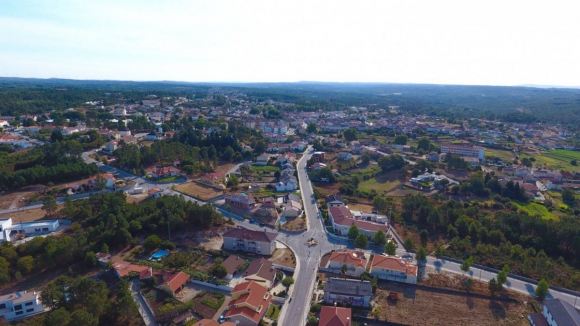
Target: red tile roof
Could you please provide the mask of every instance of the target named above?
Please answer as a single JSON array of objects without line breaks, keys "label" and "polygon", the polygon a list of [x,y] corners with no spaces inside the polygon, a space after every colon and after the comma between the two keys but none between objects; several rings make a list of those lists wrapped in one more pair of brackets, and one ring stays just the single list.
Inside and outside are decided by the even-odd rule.
[{"label": "red tile roof", "polygon": [[319,326],[350,326],[352,318],[351,308],[324,306],[321,309],[319,320]]},{"label": "red tile roof", "polygon": [[328,211],[332,218],[335,224],[350,226],[354,224],[360,229],[368,231],[375,231],[382,230],[386,233],[388,228],[386,225],[360,220],[356,220],[353,215],[347,207],[341,206],[343,207],[330,207]]},{"label": "red tile roof", "polygon": [[417,266],[411,265],[409,260],[406,260],[402,258],[398,258],[393,256],[379,255],[375,255],[372,262],[372,268],[377,267],[384,269],[397,271],[404,272],[409,275],[417,275]]},{"label": "red tile roof", "polygon": [[339,262],[342,264],[352,265],[356,267],[365,267],[367,263],[367,260],[360,258],[364,255],[361,251],[349,250],[345,249],[342,251],[336,251],[332,253],[329,259],[330,261],[334,261]]},{"label": "red tile roof", "polygon": [[242,228],[232,228],[223,233],[223,237],[228,237],[236,239],[241,239],[257,241],[264,242],[270,242],[274,241],[277,235],[276,233],[264,231],[258,231],[250,230]]},{"label": "red tile roof", "polygon": [[[231,309],[227,312],[226,317],[230,317],[241,314],[257,323],[261,320],[269,305],[272,298],[267,289],[256,282],[250,281],[248,282],[244,282],[237,285],[232,289],[232,296],[238,292],[243,292],[237,299],[230,302]],[[236,307],[241,304],[247,304],[253,307],[262,307],[260,311],[258,312],[247,306]]]},{"label": "red tile roof", "polygon": [[140,274],[143,272],[148,270],[149,268],[148,266],[136,265],[130,263],[125,261],[117,261],[112,264],[112,267],[116,270],[118,274],[122,277],[128,276],[130,272],[135,272]]},{"label": "red tile roof", "polygon": [[186,283],[190,276],[182,272],[178,272],[178,273],[173,275],[167,280],[160,285],[164,286],[168,286],[173,292],[175,292],[182,286]]}]

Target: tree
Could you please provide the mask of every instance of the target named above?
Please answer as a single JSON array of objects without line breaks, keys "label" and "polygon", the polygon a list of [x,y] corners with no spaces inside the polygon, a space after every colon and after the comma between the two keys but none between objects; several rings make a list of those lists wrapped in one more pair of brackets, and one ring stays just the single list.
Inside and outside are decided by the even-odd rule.
[{"label": "tree", "polygon": [[404,243],[403,246],[407,252],[414,249],[415,246],[413,240],[411,238],[407,238]]},{"label": "tree", "polygon": [[53,214],[57,209],[57,204],[55,199],[51,196],[45,196],[43,200],[43,205],[41,209],[45,211],[46,211],[48,216],[52,216]]},{"label": "tree", "polygon": [[357,238],[359,234],[359,230],[357,226],[353,224],[349,229],[347,235],[349,239],[353,240]]},{"label": "tree", "polygon": [[573,206],[575,202],[575,200],[574,191],[569,188],[564,188],[562,192],[562,200],[567,204],[571,206]]},{"label": "tree", "polygon": [[426,260],[427,256],[427,252],[425,248],[422,245],[418,250],[416,254],[416,257],[417,261],[421,261]]},{"label": "tree", "polygon": [[345,139],[346,140],[350,142],[351,141],[357,140],[358,138],[357,134],[358,134],[357,130],[352,128],[350,128],[343,131],[343,135]]},{"label": "tree", "polygon": [[[92,326],[97,326],[99,321],[97,317],[94,316],[90,313],[84,310],[80,309],[72,312],[70,316],[71,324],[75,325]],[[130,299],[134,302],[132,298]]]},{"label": "tree", "polygon": [[107,244],[105,243],[103,243],[101,247],[101,252],[104,253],[109,253],[109,248]]},{"label": "tree", "polygon": [[346,273],[348,270],[348,266],[345,264],[344,263],[341,267],[341,273],[343,277],[346,277]]},{"label": "tree", "polygon": [[498,283],[495,278],[493,278],[489,281],[488,286],[488,288],[492,295],[493,296],[497,292],[498,288]]},{"label": "tree", "polygon": [[367,236],[362,233],[360,233],[356,238],[354,242],[355,247],[358,248],[365,248],[368,246],[369,242]]},{"label": "tree", "polygon": [[460,266],[461,270],[465,272],[468,272],[470,269],[471,265],[473,261],[473,259],[471,255],[470,257],[463,262]]},{"label": "tree", "polygon": [[388,204],[388,201],[382,196],[378,195],[373,198],[373,203],[372,201],[373,206],[377,208],[378,213],[384,212],[387,208]]},{"label": "tree", "polygon": [[160,247],[162,243],[162,240],[156,235],[149,235],[145,240],[143,244],[144,248],[148,251],[151,251]]},{"label": "tree", "polygon": [[107,184],[107,180],[101,174],[97,174],[95,181],[95,185],[98,190],[101,191],[105,188]]},{"label": "tree", "polygon": [[294,279],[291,277],[285,277],[282,281],[283,287],[284,285],[287,289],[290,285],[294,284]]},{"label": "tree", "polygon": [[232,147],[230,146],[229,146],[223,151],[222,156],[222,157],[224,160],[231,161],[235,153]]},{"label": "tree", "polygon": [[216,264],[212,267],[211,274],[218,278],[222,278],[226,276],[227,274],[227,270],[224,265],[218,264]]},{"label": "tree", "polygon": [[51,142],[58,142],[63,140],[64,138],[61,131],[57,129],[58,130],[54,130],[51,134]]},{"label": "tree", "polygon": [[576,166],[578,165],[578,163],[576,159],[572,159],[570,163],[571,165]]},{"label": "tree", "polygon": [[406,145],[408,140],[408,136],[404,134],[400,134],[396,136],[393,141],[393,144],[404,145]]},{"label": "tree", "polygon": [[542,279],[538,284],[535,290],[535,293],[537,297],[541,300],[543,300],[547,295],[549,290],[549,286],[547,281],[545,280],[547,279]]},{"label": "tree", "polygon": [[497,286],[500,291],[507,280],[508,275],[509,271],[509,267],[506,263],[498,274],[497,277]]},{"label": "tree", "polygon": [[94,267],[96,266],[98,262],[97,257],[95,253],[91,251],[88,251],[85,257],[85,266],[90,267]]},{"label": "tree", "polygon": [[393,241],[389,241],[386,246],[385,249],[385,253],[389,255],[394,255],[396,254],[396,250],[397,248],[394,242]]},{"label": "tree", "polygon": [[19,271],[23,274],[28,274],[33,270],[34,266],[34,258],[31,256],[25,256],[19,259],[18,258],[17,266]]},{"label": "tree", "polygon": [[439,259],[443,256],[445,252],[445,248],[441,245],[438,245],[435,251],[435,257]]},{"label": "tree", "polygon": [[428,240],[428,231],[424,229],[420,231],[420,238],[421,244],[424,248],[427,244]]},{"label": "tree", "polygon": [[361,163],[365,165],[369,163],[371,158],[369,154],[368,153],[364,153],[361,157]]},{"label": "tree", "polygon": [[233,187],[238,185],[239,184],[239,180],[235,174],[230,174],[230,176],[228,180],[227,185],[229,187]]},{"label": "tree", "polygon": [[383,246],[386,244],[387,240],[385,233],[381,230],[378,230],[373,237],[373,243],[379,246]]},{"label": "tree", "polygon": [[419,150],[421,149],[425,151],[429,151],[430,147],[430,142],[429,138],[425,137],[422,137],[418,142],[417,146],[417,150]]},{"label": "tree", "polygon": [[64,326],[68,325],[71,321],[71,317],[69,313],[65,308],[62,307],[52,311],[46,316],[45,321],[45,325],[48,326]]},{"label": "tree", "polygon": [[308,124],[306,129],[307,133],[316,133],[317,131],[317,124],[314,122],[312,122]]}]

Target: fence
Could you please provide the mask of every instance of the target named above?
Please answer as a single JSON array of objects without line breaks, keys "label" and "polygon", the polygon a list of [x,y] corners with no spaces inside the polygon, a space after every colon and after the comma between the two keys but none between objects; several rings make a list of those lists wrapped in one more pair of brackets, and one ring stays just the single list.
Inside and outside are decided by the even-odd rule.
[{"label": "fence", "polygon": [[217,285],[196,280],[190,280],[189,282],[196,284],[205,286],[217,289],[219,290],[231,292],[231,291],[233,288],[229,286],[223,285]]},{"label": "fence", "polygon": [[139,294],[142,299],[149,310],[154,317],[155,317],[155,312],[144,295],[142,291],[139,291]]},{"label": "fence", "polygon": [[281,265],[273,264],[272,263],[272,267],[273,267],[280,270],[293,273],[295,272],[295,268],[290,267]]}]

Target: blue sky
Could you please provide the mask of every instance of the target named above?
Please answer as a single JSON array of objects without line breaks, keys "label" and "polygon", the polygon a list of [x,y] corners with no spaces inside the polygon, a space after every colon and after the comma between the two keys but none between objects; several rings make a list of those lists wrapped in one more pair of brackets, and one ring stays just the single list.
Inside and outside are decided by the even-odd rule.
[{"label": "blue sky", "polygon": [[580,86],[580,20],[576,17],[580,4],[570,1],[446,1],[383,0],[379,1],[142,1],[47,1],[7,0],[0,3],[0,76],[89,79],[210,81],[339,81],[507,85],[532,84]]}]

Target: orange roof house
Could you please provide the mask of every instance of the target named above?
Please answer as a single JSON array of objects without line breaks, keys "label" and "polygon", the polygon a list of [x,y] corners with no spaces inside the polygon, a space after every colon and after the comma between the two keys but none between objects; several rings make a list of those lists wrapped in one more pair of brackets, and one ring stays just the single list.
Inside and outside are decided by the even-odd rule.
[{"label": "orange roof house", "polygon": [[415,265],[411,265],[411,261],[406,259],[387,255],[374,255],[369,272],[370,276],[375,276],[379,279],[389,280],[412,284],[416,284],[417,282],[418,267]]},{"label": "orange roof house", "polygon": [[350,308],[339,307],[333,306],[322,306],[320,313],[319,322],[318,326],[351,326],[352,313]]},{"label": "orange roof house", "polygon": [[160,285],[160,289],[161,289],[173,296],[175,296],[178,291],[184,286],[189,279],[189,275],[186,274],[182,272],[178,272],[178,273],[172,275]]},{"label": "orange roof house", "polygon": [[246,325],[257,325],[263,317],[267,310],[272,299],[272,295],[268,293],[268,289],[265,287],[253,281],[249,281],[238,284],[231,290],[231,301],[229,306],[230,308],[226,315],[232,322],[239,321],[239,324]]}]

